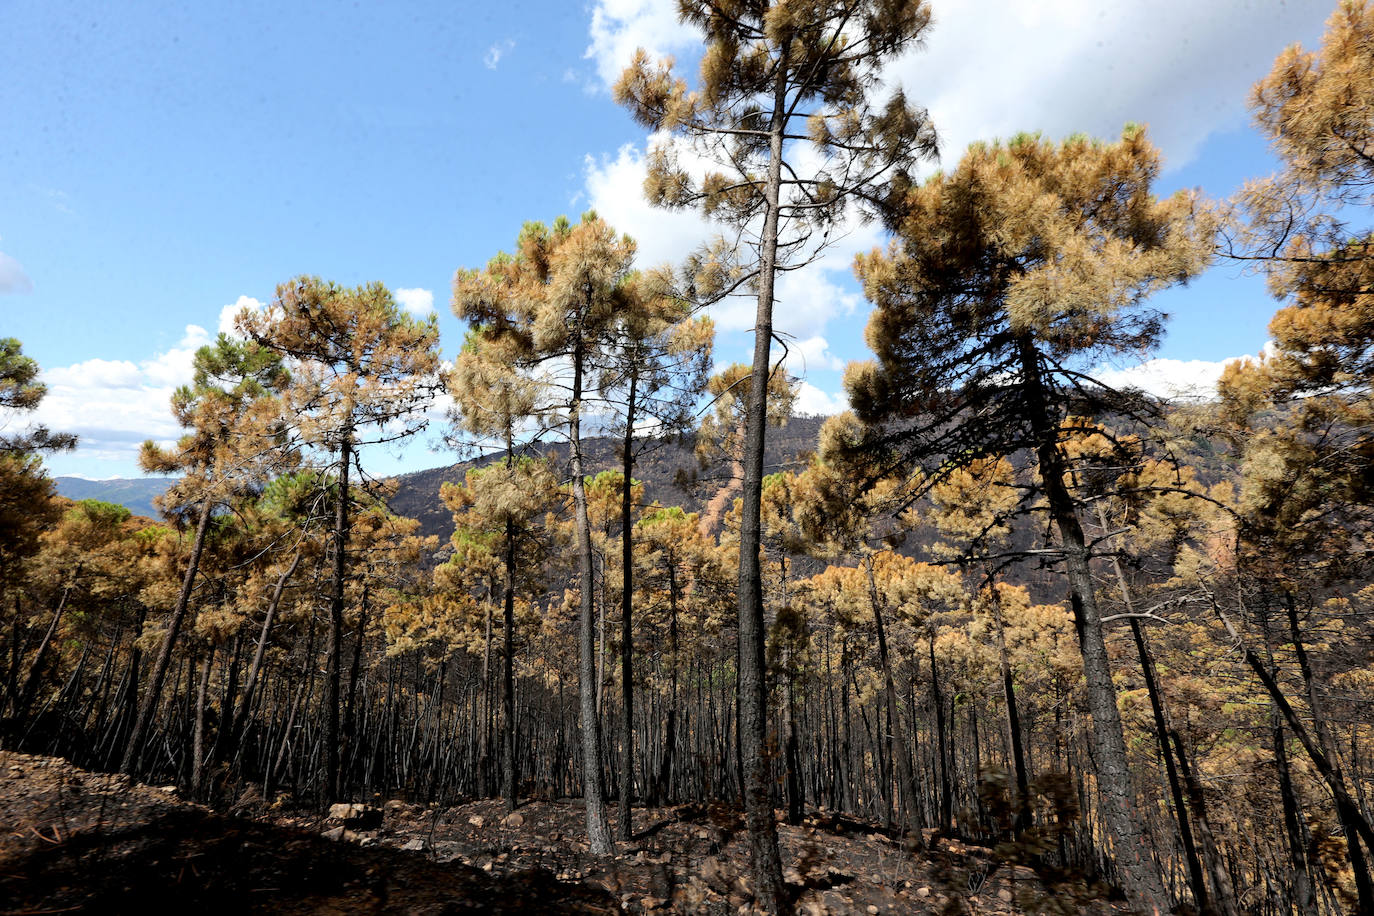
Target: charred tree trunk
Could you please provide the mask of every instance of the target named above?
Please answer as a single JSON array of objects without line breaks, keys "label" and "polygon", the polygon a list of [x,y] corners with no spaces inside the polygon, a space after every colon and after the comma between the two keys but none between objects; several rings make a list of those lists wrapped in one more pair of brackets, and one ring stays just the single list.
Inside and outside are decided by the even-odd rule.
[{"label": "charred tree trunk", "polygon": [[333,536],[333,572],[329,606],[329,622],[327,634],[325,696],[324,770],[321,788],[327,801],[338,800],[340,789],[340,717],[341,663],[349,523],[348,505],[351,452],[350,436],[346,430],[339,448],[339,477],[335,508]]},{"label": "charred tree trunk", "polygon": [[601,755],[602,740],[597,708],[598,683],[596,665],[593,559],[587,500],[584,478],[585,472],[580,431],[580,417],[585,365],[581,342],[574,346],[572,388],[569,425],[572,478],[580,587],[579,646],[579,671],[584,793],[589,841],[592,855],[608,855],[612,850],[612,841],[606,816]]},{"label": "charred tree trunk", "polygon": [[633,507],[632,502],[633,438],[636,406],[637,374],[632,363],[626,405],[626,426],[622,444],[621,539],[622,584],[621,611],[622,738],[620,766],[618,823],[620,838],[629,842],[632,832],[631,805],[633,790],[634,720],[633,685]]},{"label": "charred tree trunk", "polygon": [[1072,608],[1083,658],[1087,701],[1092,717],[1094,754],[1104,820],[1115,841],[1115,856],[1127,896],[1138,909],[1163,913],[1169,908],[1169,897],[1151,852],[1149,839],[1135,801],[1122,725],[1089,561],[1090,556],[1075,504],[1067,486],[1067,469],[1059,444],[1058,423],[1049,405],[1038,354],[1030,338],[1023,335],[1019,342],[1020,366],[1042,484],[1049,511],[1060,536]]},{"label": "charred tree trunk", "polygon": [[147,688],[138,709],[137,718],[127,741],[120,765],[120,772],[134,776],[137,770],[143,741],[156,709],[178,635],[186,616],[205,541],[212,512],[212,504],[207,500],[202,502],[191,554],[178,598],[152,670]]},{"label": "charred tree trunk", "polygon": [[762,232],[752,366],[746,404],[746,429],[740,539],[738,602],[739,735],[745,809],[755,890],[755,903],[767,913],[785,911],[787,903],[771,795],[771,756],[769,749],[764,610],[761,565],[761,505],[773,316],[774,287],[777,262],[782,156],[787,113],[786,83],[788,68],[785,56],[777,66],[769,134],[769,154],[764,189],[765,206]]}]

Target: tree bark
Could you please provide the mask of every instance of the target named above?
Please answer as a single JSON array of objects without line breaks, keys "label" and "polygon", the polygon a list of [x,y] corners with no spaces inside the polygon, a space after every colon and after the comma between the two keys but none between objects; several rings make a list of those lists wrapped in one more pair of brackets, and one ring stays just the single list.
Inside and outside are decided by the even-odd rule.
[{"label": "tree bark", "polygon": [[633,624],[632,610],[633,588],[633,534],[632,501],[633,439],[636,405],[637,373],[632,363],[626,405],[626,424],[622,447],[621,541],[622,581],[621,622],[622,728],[618,821],[620,838],[629,842],[632,833],[631,802],[633,791],[633,758],[634,736],[633,699]]},{"label": "tree bark", "polygon": [[193,798],[198,798],[201,792],[204,763],[204,737],[206,702],[211,678],[215,649],[212,645],[208,651],[203,663],[196,696],[192,748],[190,763],[190,793]]},{"label": "tree bark", "polygon": [[[508,517],[506,522],[503,581],[503,629],[504,633],[503,688],[504,729],[502,736],[504,748],[503,773],[503,792],[507,812],[513,812],[517,806],[518,762],[516,758],[515,686],[513,668],[515,619],[514,615],[516,554],[515,547],[516,530],[513,521]],[[511,431],[508,426],[506,442],[506,464],[508,469],[513,466],[513,445]],[[490,631],[488,622],[488,644],[490,639]]]},{"label": "tree bark", "polygon": [[248,675],[244,685],[242,698],[231,729],[230,748],[235,754],[251,709],[264,658],[271,629],[286,585],[297,569],[301,559],[301,552],[297,550],[288,568],[278,579],[268,606]]},{"label": "tree bark", "polygon": [[592,855],[608,855],[612,850],[612,841],[606,815],[601,757],[601,732],[597,709],[598,686],[596,672],[594,588],[592,546],[584,477],[584,460],[580,435],[580,415],[585,367],[582,346],[578,342],[573,353],[573,376],[569,422],[572,483],[580,583],[579,662],[580,703],[584,780],[584,793],[589,841]]},{"label": "tree bark", "polygon": [[[73,585],[69,583],[64,587],[47,629],[40,643],[18,699],[15,718],[16,731],[20,728],[36,695],[48,649],[55,635],[66,606]],[[72,575],[73,582],[82,573],[79,563]],[[14,644],[18,647],[18,639]]]},{"label": "tree bark", "polygon": [[1029,337],[1023,334],[1018,343],[1022,375],[1041,479],[1050,514],[1060,535],[1073,614],[1077,627],[1086,683],[1086,695],[1093,722],[1093,746],[1103,818],[1115,842],[1115,857],[1129,901],[1144,913],[1163,913],[1169,909],[1169,896],[1150,850],[1150,843],[1135,801],[1122,725],[1089,560],[1089,552],[1072,495],[1066,486],[1067,470],[1058,442],[1058,424],[1048,404],[1038,356]]},{"label": "tree bark", "polygon": [[761,504],[772,330],[774,288],[777,259],[783,138],[786,122],[786,81],[788,69],[785,57],[776,63],[777,77],[773,93],[765,197],[765,217],[762,231],[753,357],[746,407],[746,431],[743,462],[744,472],[739,546],[738,623],[739,723],[741,764],[744,771],[744,796],[756,905],[768,913],[783,912],[787,907],[771,792],[764,616],[761,564]]},{"label": "tree bark", "polygon": [[1371,878],[1367,858],[1361,845],[1356,819],[1364,820],[1357,803],[1350,795],[1335,744],[1332,740],[1320,704],[1315,681],[1299,625],[1295,600],[1292,594],[1287,593],[1285,602],[1289,631],[1307,694],[1317,742],[1330,760],[1330,781],[1341,790],[1337,800],[1337,812],[1343,828],[1361,911],[1374,914],[1374,882]]},{"label": "tree bark", "polygon": [[[177,637],[186,615],[208,529],[212,508],[210,500],[202,502],[191,554],[180,592],[151,673],[149,683],[139,707],[134,727],[128,738],[120,765],[120,772],[135,776],[142,744],[158,702]],[[130,687],[136,691],[136,682]]]},{"label": "tree bark", "polygon": [[903,828],[919,838],[922,825],[914,803],[915,783],[910,756],[911,751],[897,704],[897,698],[881,606],[873,571],[872,556],[863,559],[867,577],[871,610],[874,618],[887,707],[885,742],[890,760],[895,757],[898,783],[898,798],[903,818]]},{"label": "tree bark", "polygon": [[340,788],[340,709],[342,637],[347,561],[346,554],[349,537],[349,522],[348,511],[351,446],[350,435],[345,431],[339,450],[339,476],[333,535],[333,572],[329,608],[329,624],[327,634],[326,683],[325,687],[324,784],[326,803],[338,800]]},{"label": "tree bark", "polygon": [[1012,828],[1014,836],[1018,837],[1032,825],[1032,817],[1028,770],[1025,757],[1024,743],[1009,654],[1006,643],[1005,626],[997,582],[989,577],[990,605],[993,613],[1001,676],[1008,727],[1008,737],[1013,765],[1013,776],[1017,794],[1015,815]]},{"label": "tree bark", "polygon": [[[1141,666],[1154,721],[1157,741],[1164,765],[1188,873],[1190,886],[1197,908],[1205,913],[1211,907],[1202,863],[1189,819],[1182,786],[1168,738],[1171,728],[1158,685],[1153,662],[1145,636],[1138,619],[1131,615],[1128,621]],[[1118,555],[1112,555],[1111,563],[1120,591],[1123,606],[1127,614],[1135,614],[1130,587]],[[1104,531],[1108,530],[1105,514],[1100,504],[1097,509],[1099,523]]]}]

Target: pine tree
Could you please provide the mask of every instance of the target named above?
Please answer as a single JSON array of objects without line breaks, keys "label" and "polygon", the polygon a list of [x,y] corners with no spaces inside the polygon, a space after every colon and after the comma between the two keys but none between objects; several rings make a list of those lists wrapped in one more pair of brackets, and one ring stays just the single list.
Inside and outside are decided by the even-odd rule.
[{"label": "pine tree", "polygon": [[[516,472],[515,439],[519,425],[533,418],[541,387],[536,380],[519,373],[501,353],[502,344],[510,341],[478,329],[471,330],[445,384],[459,410],[455,419],[461,429],[476,436],[495,438],[504,450],[505,477],[509,483]],[[516,786],[518,782],[514,709],[514,627],[518,542],[526,515],[507,510],[501,518],[501,551],[504,647],[503,660],[504,745],[503,750],[503,792],[509,812],[517,806]],[[460,270],[454,280],[453,301],[454,312],[462,316],[471,296],[481,296],[484,288],[480,275]],[[476,481],[468,480],[468,487],[471,491]]]},{"label": "pine tree", "polygon": [[[906,181],[905,168],[934,150],[934,135],[922,111],[915,110],[898,91],[881,103],[871,97],[883,64],[918,42],[931,18],[922,0],[789,0],[683,0],[679,17],[701,31],[706,45],[696,92],[673,74],[671,61],[654,66],[641,50],[615,87],[615,95],[645,127],[672,135],[676,140],[651,152],[646,192],[653,203],[673,207],[698,206],[710,216],[749,231],[753,257],[742,272],[715,270],[710,286],[752,284],[757,296],[744,469],[739,596],[741,737],[747,777],[746,806],[758,904],[771,913],[786,906],[770,793],[762,583],[759,555],[766,403],[771,374],[775,280],[781,266],[798,263],[816,231],[825,237],[852,203],[878,204]],[[680,166],[679,145],[726,169],[696,179]]]},{"label": "pine tree", "polygon": [[1137,818],[1122,730],[1085,538],[1062,441],[1066,412],[1131,408],[1127,401],[1084,375],[1079,367],[1095,356],[1148,352],[1158,339],[1163,318],[1141,306],[1148,294],[1198,274],[1211,258],[1215,222],[1194,196],[1182,193],[1161,201],[1150,192],[1160,159],[1140,127],[1129,127],[1115,144],[1074,137],[1060,144],[1032,136],[971,147],[956,169],[909,191],[891,249],[860,257],[856,268],[875,309],[866,337],[878,360],[849,367],[845,382],[858,416],[875,425],[869,446],[891,448],[925,468],[932,480],[973,460],[1029,449],[1036,459],[1043,496],[1056,527],[1084,659],[1102,804],[1126,891],[1137,907],[1166,909],[1169,900]]},{"label": "pine tree", "polygon": [[1374,201],[1374,5],[1367,0],[1342,0],[1328,21],[1319,52],[1307,52],[1299,45],[1290,46],[1277,59],[1269,75],[1252,89],[1251,102],[1256,124],[1269,138],[1282,168],[1273,176],[1248,182],[1236,200],[1240,210],[1229,255],[1256,262],[1267,273],[1275,295],[1321,296],[1346,304],[1344,317],[1326,329],[1342,351],[1350,344],[1350,332],[1363,325],[1366,338],[1371,321],[1369,305],[1360,305],[1361,293],[1367,299],[1374,277],[1374,227],[1368,223]]},{"label": "pine tree", "polygon": [[262,482],[264,469],[271,464],[280,442],[277,393],[290,379],[277,354],[252,343],[240,342],[221,334],[214,343],[196,351],[192,385],[179,387],[172,396],[172,412],[187,433],[170,451],[149,440],[143,444],[139,462],[145,471],[184,475],[158,499],[167,514],[185,513],[195,524],[186,570],[121,760],[120,771],[132,774],[138,769],[144,739],[159,701],[172,654],[186,617],[215,509],[245,495]]},{"label": "pine tree", "polygon": [[274,300],[264,313],[244,311],[237,318],[238,327],[252,340],[286,360],[294,378],[285,393],[285,406],[301,441],[326,455],[333,469],[335,493],[325,695],[324,778],[321,788],[332,800],[340,791],[340,716],[341,660],[350,532],[350,473],[360,447],[370,442],[396,441],[419,432],[428,423],[424,413],[438,382],[438,328],[433,316],[425,322],[406,315],[386,288],[377,283],[350,289],[312,277],[300,277],[278,286]]},{"label": "pine tree", "polygon": [[570,446],[570,467],[580,588],[579,641],[579,681],[584,789],[589,839],[595,855],[608,854],[613,847],[605,810],[603,769],[601,765],[602,731],[597,709],[594,626],[595,606],[592,539],[587,500],[582,425],[598,370],[607,365],[617,318],[626,308],[633,294],[631,268],[635,247],[629,237],[619,236],[603,221],[589,212],[576,225],[562,217],[550,225],[526,223],[517,241],[516,254],[496,256],[483,271],[460,271],[455,280],[455,311],[475,332],[492,341],[497,359],[513,373],[542,371],[545,397],[536,410],[566,437]]},{"label": "pine tree", "polygon": [[[41,425],[19,433],[0,435],[0,600],[18,574],[20,560],[38,550],[38,537],[44,527],[55,520],[58,511],[53,502],[55,490],[52,482],[43,469],[39,452],[73,449],[76,444],[76,436],[52,432]],[[0,427],[16,416],[34,410],[46,394],[46,386],[38,381],[39,367],[37,361],[23,354],[20,342],[13,338],[0,338]]]}]

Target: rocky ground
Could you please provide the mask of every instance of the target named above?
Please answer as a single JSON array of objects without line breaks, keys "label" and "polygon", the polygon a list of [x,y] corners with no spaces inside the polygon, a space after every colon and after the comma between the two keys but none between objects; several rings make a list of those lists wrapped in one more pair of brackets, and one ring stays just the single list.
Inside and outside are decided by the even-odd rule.
[{"label": "rocky ground", "polygon": [[[272,808],[249,796],[231,817],[182,801],[174,789],[138,785],[122,777],[86,772],[60,760],[0,752],[0,913],[123,912],[171,909],[217,913],[261,911],[289,913],[608,913],[617,912],[748,913],[751,899],[742,822],[725,807],[685,806],[634,812],[635,839],[607,859],[588,854],[582,808],[575,802],[529,802],[509,816],[499,801],[479,801],[450,808],[430,808],[398,802],[334,806],[327,817]],[[938,838],[915,850],[860,822],[818,814],[802,825],[780,827],[786,877],[802,914],[1120,912],[1109,902],[1082,903],[1086,888],[1047,884],[1030,869],[997,864],[988,850]]]}]

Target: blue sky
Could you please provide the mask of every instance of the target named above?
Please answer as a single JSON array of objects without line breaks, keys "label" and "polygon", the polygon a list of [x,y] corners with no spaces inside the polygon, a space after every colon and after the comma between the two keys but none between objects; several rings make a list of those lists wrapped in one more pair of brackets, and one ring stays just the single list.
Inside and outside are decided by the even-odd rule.
[{"label": "blue sky", "polygon": [[[672,0],[599,0],[587,3],[86,3],[9,0],[0,6],[0,113],[0,335],[18,337],[44,368],[51,392],[39,418],[84,437],[78,452],[49,459],[54,474],[135,476],[137,442],[175,437],[166,397],[187,375],[190,353],[218,329],[227,305],[270,298],[276,284],[304,272],[351,284],[380,279],[419,311],[438,311],[446,357],[455,352],[463,329],[447,308],[453,270],[478,265],[512,242],[522,222],[595,209],[640,241],[643,264],[680,257],[708,230],[692,217],[654,212],[638,195],[646,137],[610,99],[605,87],[636,45],[691,60],[694,39],[674,21]],[[949,163],[969,141],[1036,128],[1056,137],[1080,130],[1110,136],[1127,120],[1145,121],[1168,159],[1160,190],[1198,186],[1218,198],[1273,167],[1262,140],[1248,125],[1245,92],[1290,41],[1315,46],[1333,3],[1298,0],[1169,0],[1133,5],[1071,0],[937,0],[927,49],[894,65],[890,77],[932,112]],[[793,370],[805,374],[804,408],[837,410],[842,362],[863,356],[864,304],[847,272],[853,254],[882,240],[875,228],[859,226],[819,264],[780,289],[779,321],[796,342]],[[1134,377],[1163,383],[1204,381],[1226,359],[1259,350],[1274,307],[1261,282],[1224,263],[1197,283],[1156,300],[1175,317],[1159,361]],[[718,361],[747,356],[747,310],[728,305],[719,311]],[[418,443],[401,453],[368,456],[377,472],[413,470],[453,460]]]}]

